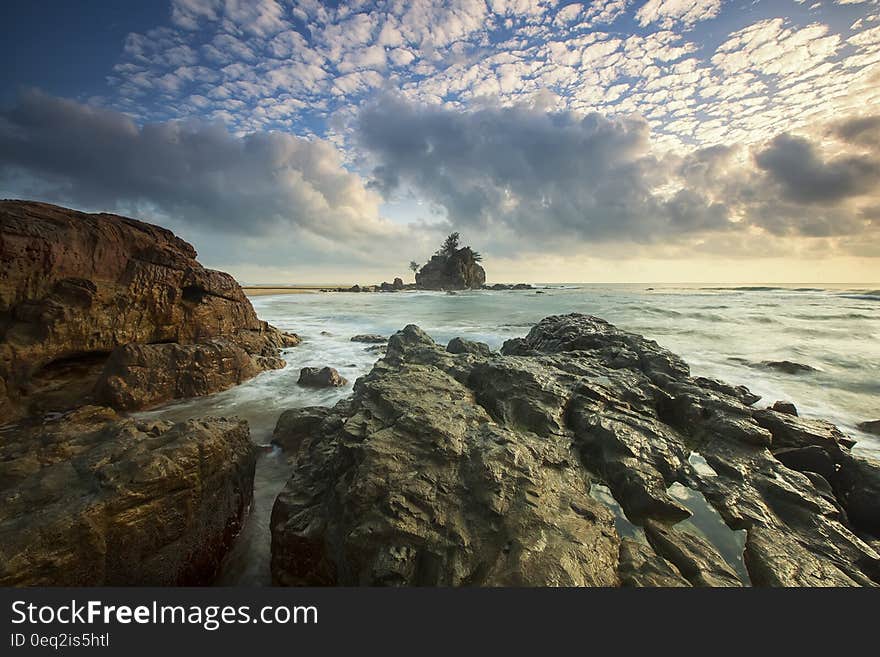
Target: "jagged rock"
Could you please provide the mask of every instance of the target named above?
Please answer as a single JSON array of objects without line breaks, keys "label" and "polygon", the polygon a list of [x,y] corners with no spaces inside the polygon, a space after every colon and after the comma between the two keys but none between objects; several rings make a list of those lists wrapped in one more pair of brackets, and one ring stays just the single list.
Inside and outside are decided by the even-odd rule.
[{"label": "jagged rock", "polygon": [[695,586],[710,587],[741,587],[742,584],[734,571],[707,541],[690,532],[676,530],[653,521],[646,521],[644,528],[647,539],[656,552],[675,566],[682,576]]},{"label": "jagged rock", "polygon": [[[545,318],[524,337],[506,342],[501,353],[450,353],[412,325],[390,338],[385,356],[355,386],[354,394],[305,430],[295,429],[298,467],[274,506],[272,520],[272,575],[278,584],[626,584],[742,585],[735,569],[709,537],[677,525],[692,509],[668,492],[673,483],[687,486],[713,508],[730,530],[746,531],[744,562],[754,585],[812,586],[875,585],[880,579],[880,558],[871,543],[876,541],[876,465],[849,455],[850,441],[832,425],[750,406],[750,392],[691,376],[685,362],[648,339],[620,330],[596,317],[568,315]],[[622,544],[609,507],[588,495],[592,483],[606,485],[629,522],[642,527],[651,545]],[[838,474],[829,478],[802,465],[828,473],[828,460]],[[691,464],[696,454],[706,463],[699,468]]]},{"label": "jagged rock", "polygon": [[3,435],[0,451],[0,586],[49,586],[210,585],[250,503],[255,460],[246,422],[236,419],[210,418],[177,423],[119,418],[108,408],[85,407],[43,426],[25,426]]},{"label": "jagged rock", "polygon": [[451,339],[447,346],[447,351],[454,354],[469,353],[476,355],[485,356],[491,355],[491,350],[487,344],[468,340],[458,337]]},{"label": "jagged rock", "polygon": [[389,339],[381,335],[373,334],[358,334],[350,338],[350,341],[354,342],[358,342],[374,344],[386,343]]},{"label": "jagged rock", "polygon": [[716,391],[735,398],[745,405],[749,406],[759,401],[761,397],[751,392],[747,387],[741,385],[734,386],[718,380],[704,377],[695,377],[694,382],[700,387]]},{"label": "jagged rock", "polygon": [[630,539],[623,539],[621,543],[618,568],[622,586],[637,587],[691,587],[690,582],[682,576],[679,570],[670,562],[654,553],[650,547]]},{"label": "jagged rock", "polygon": [[[22,201],[0,201],[0,408],[7,418],[70,409],[93,400],[93,389],[111,352],[131,344],[151,347],[168,344],[190,345],[223,343],[235,348],[234,360],[244,356],[254,361],[247,367],[227,367],[206,377],[203,386],[176,385],[172,371],[159,374],[168,387],[121,397],[141,399],[146,405],[168,399],[184,389],[199,395],[232,385],[243,371],[252,374],[282,364],[277,351],[298,341],[259,320],[243,291],[230,275],[201,267],[192,246],[164,228],[110,214],[88,214],[42,203]],[[124,371],[115,366],[112,376],[121,377]],[[126,387],[140,386],[134,379]],[[162,356],[155,363],[170,362]]]},{"label": "jagged rock", "polygon": [[416,286],[421,289],[436,290],[480,289],[485,282],[485,272],[474,256],[474,252],[468,247],[462,247],[450,255],[436,255],[416,273]]},{"label": "jagged rock", "polygon": [[343,377],[339,373],[335,368],[325,366],[321,368],[313,367],[305,367],[300,370],[300,374],[298,384],[311,387],[340,387],[345,385],[349,382]]},{"label": "jagged rock", "polygon": [[796,407],[793,403],[785,401],[776,401],[771,407],[771,409],[780,413],[796,416],[798,416],[798,412]]}]

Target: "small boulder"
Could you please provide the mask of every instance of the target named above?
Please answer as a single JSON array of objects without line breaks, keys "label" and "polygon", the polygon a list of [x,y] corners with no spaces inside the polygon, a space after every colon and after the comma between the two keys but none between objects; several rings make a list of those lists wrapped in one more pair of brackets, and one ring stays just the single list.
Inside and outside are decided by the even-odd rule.
[{"label": "small boulder", "polygon": [[798,412],[795,405],[793,403],[786,401],[777,401],[771,406],[772,410],[782,413],[794,416],[798,416]]},{"label": "small boulder", "polygon": [[458,337],[451,339],[447,346],[447,352],[455,354],[462,354],[467,353],[480,356],[491,356],[491,350],[487,344],[480,342],[471,341]]},{"label": "small boulder", "polygon": [[349,382],[343,377],[339,373],[335,368],[329,367],[324,367],[320,368],[314,367],[305,367],[300,370],[300,374],[298,382],[301,385],[313,387],[340,387],[345,385]]}]

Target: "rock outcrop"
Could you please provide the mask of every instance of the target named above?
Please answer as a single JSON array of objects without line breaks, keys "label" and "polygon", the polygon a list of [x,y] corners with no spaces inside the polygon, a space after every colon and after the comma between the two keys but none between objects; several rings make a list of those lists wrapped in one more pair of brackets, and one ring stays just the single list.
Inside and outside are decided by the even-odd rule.
[{"label": "rock outcrop", "polygon": [[[832,425],[750,405],[756,397],[743,387],[691,376],[686,363],[654,342],[620,330],[594,316],[572,315],[545,318],[526,337],[506,342],[500,354],[476,349],[443,349],[413,325],[391,337],[385,357],[355,384],[354,395],[331,408],[299,409],[283,414],[275,436],[295,461],[294,473],[277,500],[272,515],[272,570],[275,583],[290,585],[430,585],[823,586],[876,585],[880,580],[878,546],[878,463],[850,454],[851,441]],[[727,543],[697,522],[713,516]]]},{"label": "rock outcrop", "polygon": [[0,410],[6,418],[68,409],[94,399],[121,409],[142,408],[182,396],[202,395],[236,384],[262,370],[282,366],[278,348],[298,343],[296,336],[284,334],[258,319],[242,290],[230,275],[201,267],[192,246],[164,228],[110,214],[88,214],[37,202],[1,201],[0,206]]},{"label": "rock outcrop", "polygon": [[255,459],[246,422],[235,419],[209,418],[177,423],[121,419],[109,408],[84,407],[49,423],[3,432],[0,448],[0,586],[210,585],[251,501]]},{"label": "rock outcrop", "polygon": [[454,251],[450,255],[440,254],[433,256],[416,274],[416,288],[431,290],[448,290],[479,289],[484,285],[486,280],[485,271],[476,259],[473,250],[469,247],[464,247]]}]

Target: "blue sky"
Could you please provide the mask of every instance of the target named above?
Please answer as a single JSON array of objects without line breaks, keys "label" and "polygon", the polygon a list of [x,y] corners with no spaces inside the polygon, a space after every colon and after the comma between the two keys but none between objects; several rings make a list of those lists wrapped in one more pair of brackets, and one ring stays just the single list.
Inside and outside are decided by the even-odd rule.
[{"label": "blue sky", "polygon": [[176,0],[150,3],[84,2],[4,3],[0,132],[0,194],[36,197],[89,209],[125,211],[168,225],[195,243],[206,260],[250,280],[350,278],[383,267],[390,242],[419,260],[444,231],[460,228],[501,271],[546,279],[601,276],[619,279],[729,277],[747,261],[771,275],[801,278],[822,259],[822,276],[877,279],[880,168],[877,109],[880,74],[880,8],[875,0],[756,0],[603,0],[588,3],[503,0],[325,3],[288,0]]}]

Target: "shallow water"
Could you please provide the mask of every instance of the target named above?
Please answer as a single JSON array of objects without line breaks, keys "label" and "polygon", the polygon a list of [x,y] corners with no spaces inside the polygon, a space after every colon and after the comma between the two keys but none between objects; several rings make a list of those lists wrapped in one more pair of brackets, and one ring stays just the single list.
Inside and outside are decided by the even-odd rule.
[{"label": "shallow water", "polygon": [[[291,407],[334,403],[351,392],[351,385],[335,390],[308,390],[295,385],[300,367],[311,365],[333,365],[351,382],[368,371],[380,354],[366,351],[366,345],[349,341],[357,333],[391,334],[409,323],[417,324],[443,345],[456,335],[482,341],[497,349],[507,339],[524,335],[534,323],[549,315],[576,312],[598,315],[624,329],[645,335],[687,359],[694,375],[716,377],[733,384],[744,384],[763,397],[758,407],[782,398],[795,403],[801,415],[832,420],[859,442],[855,449],[880,458],[880,438],[856,430],[857,422],[880,418],[880,285],[858,288],[842,286],[826,289],[805,286],[724,288],[628,285],[568,285],[548,286],[540,291],[472,291],[450,295],[440,292],[295,294],[257,297],[251,300],[259,316],[280,328],[301,334],[304,343],[286,352],[287,368],[265,373],[229,391],[153,411],[147,415],[178,420],[200,415],[238,415],[250,421],[253,442],[267,445],[279,413]],[[274,498],[289,474],[283,455],[264,449],[258,458],[254,508],[219,581],[228,584],[269,584],[268,563],[269,541],[268,515]],[[815,367],[817,372],[795,375],[769,370],[755,364],[772,360],[789,360]]]}]

